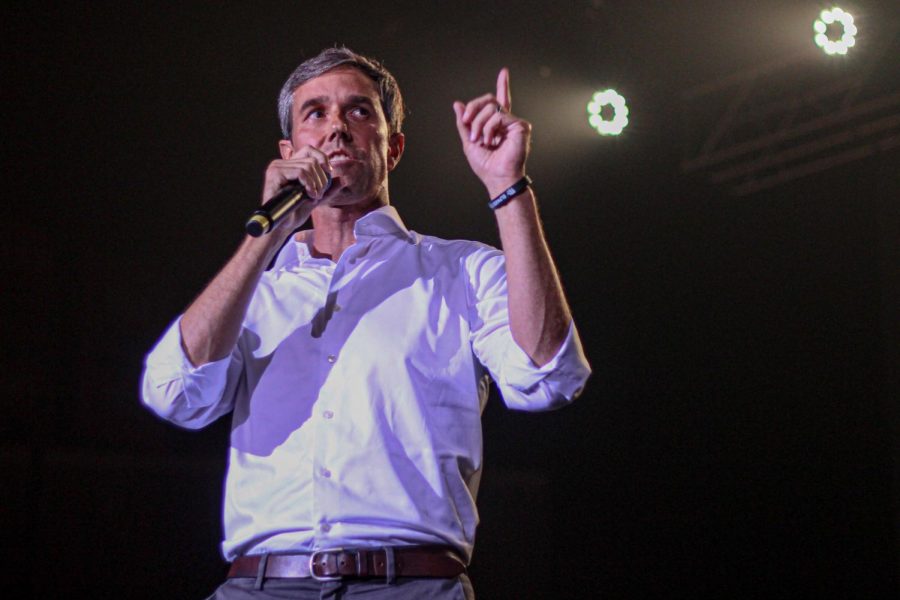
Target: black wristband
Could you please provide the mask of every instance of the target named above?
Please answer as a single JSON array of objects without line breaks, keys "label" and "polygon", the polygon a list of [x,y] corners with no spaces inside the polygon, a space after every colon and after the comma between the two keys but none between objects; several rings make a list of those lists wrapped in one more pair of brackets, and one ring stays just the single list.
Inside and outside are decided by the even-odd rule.
[{"label": "black wristband", "polygon": [[491,200],[488,205],[492,209],[496,209],[502,206],[514,197],[522,193],[524,190],[532,185],[532,179],[526,175],[519,180],[499,195]]}]

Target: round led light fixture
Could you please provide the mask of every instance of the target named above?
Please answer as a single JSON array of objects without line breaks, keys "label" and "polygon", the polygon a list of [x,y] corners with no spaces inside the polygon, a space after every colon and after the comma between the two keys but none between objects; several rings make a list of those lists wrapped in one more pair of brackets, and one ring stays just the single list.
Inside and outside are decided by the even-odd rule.
[{"label": "round led light fixture", "polygon": [[[813,26],[815,33],[814,40],[817,46],[823,49],[826,54],[831,55],[838,54],[845,55],[850,47],[855,46],[855,37],[858,30],[854,23],[853,16],[840,8],[836,7],[830,10],[822,10],[819,19],[815,20]],[[834,40],[829,38],[828,31],[829,27],[838,23],[843,32],[840,38]],[[836,25],[832,30],[837,29]]]},{"label": "round led light fixture", "polygon": [[625,98],[612,89],[596,92],[587,106],[590,125],[601,135],[619,135],[628,123],[628,109]]}]

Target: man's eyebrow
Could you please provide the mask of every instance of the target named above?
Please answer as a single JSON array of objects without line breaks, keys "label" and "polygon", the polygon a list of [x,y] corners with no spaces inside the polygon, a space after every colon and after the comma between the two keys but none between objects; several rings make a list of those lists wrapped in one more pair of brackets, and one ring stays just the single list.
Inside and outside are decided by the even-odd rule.
[{"label": "man's eyebrow", "polygon": [[[308,108],[312,106],[319,106],[328,104],[330,100],[330,96],[320,96],[316,97],[310,98],[303,102],[299,108],[299,112],[303,112]],[[351,95],[347,99],[347,103],[356,105],[360,104],[364,104],[375,107],[375,102],[370,97],[363,95]]]},{"label": "man's eyebrow", "polygon": [[371,98],[367,96],[361,95],[352,95],[348,98],[350,104],[367,104],[373,106],[375,104]]},{"label": "man's eyebrow", "polygon": [[329,96],[319,96],[317,97],[310,98],[303,102],[299,109],[300,112],[304,112],[308,107],[313,106],[326,104],[329,100]]}]

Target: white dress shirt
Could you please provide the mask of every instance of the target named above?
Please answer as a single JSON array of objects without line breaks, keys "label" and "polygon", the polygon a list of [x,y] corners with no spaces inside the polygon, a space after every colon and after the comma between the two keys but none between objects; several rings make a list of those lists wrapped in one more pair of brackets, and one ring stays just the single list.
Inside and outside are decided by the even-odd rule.
[{"label": "white dress shirt", "polygon": [[544,410],[564,405],[579,394],[590,372],[574,324],[555,358],[538,369],[510,337],[503,253],[477,242],[444,240],[408,231],[390,205],[365,216],[355,224],[356,241],[336,262],[311,257],[306,244],[290,240],[254,292],[237,345],[228,358],[194,368],[184,354],[177,319],[147,356],[142,389],[143,402],[162,417],[186,428],[199,428],[232,411],[231,451],[225,487],[223,555],[230,561],[239,555],[349,547],[438,543],[455,547],[466,559],[470,558],[478,518],[475,503],[482,465],[481,411],[488,396],[488,373],[494,379],[506,404],[513,409]]}]

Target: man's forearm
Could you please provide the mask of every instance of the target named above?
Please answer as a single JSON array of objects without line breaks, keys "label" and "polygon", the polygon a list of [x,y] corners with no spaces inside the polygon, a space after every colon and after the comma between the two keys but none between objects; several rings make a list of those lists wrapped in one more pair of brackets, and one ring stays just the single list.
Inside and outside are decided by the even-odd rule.
[{"label": "man's forearm", "polygon": [[571,317],[558,274],[543,233],[533,192],[529,189],[495,211],[506,262],[510,324],[513,339],[538,366],[545,364],[555,356],[566,336]]},{"label": "man's forearm", "polygon": [[183,349],[192,364],[198,366],[227,357],[236,344],[250,300],[264,270],[284,240],[273,234],[258,238],[246,237],[235,254],[187,309],[180,322]]}]

